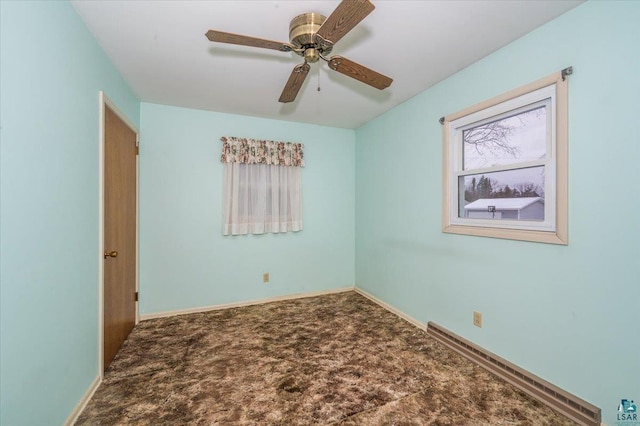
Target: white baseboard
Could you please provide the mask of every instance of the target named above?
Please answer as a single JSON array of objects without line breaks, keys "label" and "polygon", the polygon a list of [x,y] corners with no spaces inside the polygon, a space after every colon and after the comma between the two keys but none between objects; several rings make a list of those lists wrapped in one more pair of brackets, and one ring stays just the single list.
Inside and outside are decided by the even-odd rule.
[{"label": "white baseboard", "polygon": [[256,305],[280,301],[291,300],[345,292],[354,291],[355,287],[345,287],[341,288],[315,292],[294,294],[263,299],[259,299],[248,301],[224,304],[210,306],[168,311],[140,315],[140,321],[171,316],[203,312],[226,309]]},{"label": "white baseboard", "polygon": [[406,314],[392,306],[372,295],[360,288],[356,287],[355,286],[354,291],[369,299],[380,306],[422,330],[426,330],[426,324]]},{"label": "white baseboard", "polygon": [[74,409],[70,414],[64,423],[64,426],[71,426],[75,423],[82,412],[98,388],[101,382],[101,378],[99,374],[92,382],[87,390]]}]

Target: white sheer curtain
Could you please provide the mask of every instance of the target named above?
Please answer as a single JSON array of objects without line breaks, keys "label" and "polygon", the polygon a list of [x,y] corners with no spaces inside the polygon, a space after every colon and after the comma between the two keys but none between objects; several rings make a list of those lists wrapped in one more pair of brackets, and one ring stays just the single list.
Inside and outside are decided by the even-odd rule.
[{"label": "white sheer curtain", "polygon": [[301,167],[295,167],[282,165],[250,164],[235,162],[224,163],[223,235],[276,233],[302,230]]}]

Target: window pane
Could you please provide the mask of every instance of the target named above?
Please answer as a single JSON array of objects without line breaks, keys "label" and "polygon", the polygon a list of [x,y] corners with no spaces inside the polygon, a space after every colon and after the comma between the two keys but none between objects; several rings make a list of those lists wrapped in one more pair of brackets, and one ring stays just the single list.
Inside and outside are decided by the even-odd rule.
[{"label": "window pane", "polygon": [[540,166],[497,172],[471,175],[459,177],[458,217],[463,218],[501,220],[513,220],[544,221],[544,166]]},{"label": "window pane", "polygon": [[546,154],[547,138],[547,126],[546,107],[542,106],[535,109],[473,127],[463,131],[463,169],[465,170],[520,163],[544,158]]}]

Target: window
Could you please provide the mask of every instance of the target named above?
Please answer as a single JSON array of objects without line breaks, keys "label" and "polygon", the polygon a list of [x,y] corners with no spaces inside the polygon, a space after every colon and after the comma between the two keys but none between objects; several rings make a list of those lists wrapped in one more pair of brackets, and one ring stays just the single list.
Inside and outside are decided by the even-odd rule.
[{"label": "window", "polygon": [[567,73],[562,72],[444,118],[444,143],[443,232],[561,244],[567,244]]},{"label": "window", "polygon": [[223,146],[221,160],[224,165],[223,198],[223,235],[277,233],[302,230],[301,168],[304,164],[302,144],[257,140],[242,138],[222,137]]}]

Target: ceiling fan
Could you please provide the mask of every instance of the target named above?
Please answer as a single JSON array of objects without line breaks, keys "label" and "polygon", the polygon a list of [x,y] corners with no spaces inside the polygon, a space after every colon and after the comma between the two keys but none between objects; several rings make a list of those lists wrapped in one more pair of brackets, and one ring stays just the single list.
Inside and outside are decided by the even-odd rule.
[{"label": "ceiling fan", "polygon": [[389,86],[393,80],[386,76],[341,56],[337,55],[326,57],[332,50],[334,45],[370,13],[376,7],[368,0],[343,0],[328,18],[318,13],[311,12],[296,16],[290,23],[290,43],[285,43],[214,30],[210,30],[205,34],[209,41],[277,50],[284,52],[294,52],[304,58],[304,63],[295,66],[279,98],[279,102],[286,103],[294,101],[310,69],[310,63],[314,63],[321,59],[328,62],[330,68],[338,72],[381,90]]}]

